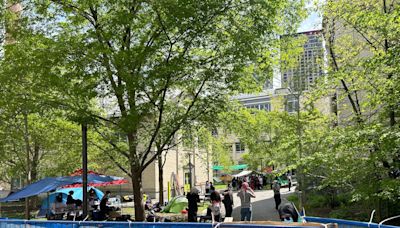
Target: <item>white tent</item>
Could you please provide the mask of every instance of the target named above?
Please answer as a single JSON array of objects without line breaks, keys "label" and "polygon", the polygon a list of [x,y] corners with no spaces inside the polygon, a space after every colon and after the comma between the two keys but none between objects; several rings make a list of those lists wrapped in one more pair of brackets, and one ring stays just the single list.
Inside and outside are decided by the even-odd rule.
[{"label": "white tent", "polygon": [[242,171],[239,173],[231,176],[236,177],[242,177],[247,176],[253,173],[253,171],[245,170],[246,171]]}]

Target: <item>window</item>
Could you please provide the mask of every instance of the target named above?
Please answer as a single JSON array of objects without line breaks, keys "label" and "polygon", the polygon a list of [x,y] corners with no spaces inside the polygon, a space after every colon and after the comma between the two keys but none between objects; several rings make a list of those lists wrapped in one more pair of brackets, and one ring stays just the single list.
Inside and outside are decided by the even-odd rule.
[{"label": "window", "polygon": [[296,98],[289,98],[286,103],[286,107],[285,107],[287,112],[292,113],[297,111],[298,109],[298,102]]},{"label": "window", "polygon": [[236,142],[235,145],[235,149],[236,153],[243,153],[245,150],[245,148],[243,144],[239,142]]}]

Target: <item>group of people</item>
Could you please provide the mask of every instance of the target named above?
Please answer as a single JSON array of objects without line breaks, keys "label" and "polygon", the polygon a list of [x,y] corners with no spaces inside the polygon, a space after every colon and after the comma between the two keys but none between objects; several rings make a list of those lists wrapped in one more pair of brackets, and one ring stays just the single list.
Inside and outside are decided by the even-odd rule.
[{"label": "group of people", "polygon": [[[225,217],[231,217],[234,203],[231,185],[221,193],[214,189],[208,188],[206,184],[206,194],[210,192],[210,200],[211,204],[207,210],[207,216],[212,217],[213,221],[219,222],[221,219],[221,205],[224,204],[225,210]],[[244,180],[241,184],[237,195],[240,199],[241,204],[240,213],[241,221],[252,221],[252,208],[251,199],[256,197],[255,193],[251,185]],[[281,205],[280,185],[278,181],[274,180],[272,185],[272,189],[274,193],[275,209],[278,210],[281,221],[298,221],[298,215],[292,203],[286,203]],[[188,218],[188,222],[197,222],[197,214],[198,208],[197,203],[200,202],[199,191],[196,187],[193,187],[187,195],[188,203],[189,203]],[[236,180],[240,182],[240,179]],[[253,183],[256,183],[255,179]]]},{"label": "group of people", "polygon": [[[69,191],[65,205],[63,199],[63,193],[59,193],[55,198],[55,200],[51,206],[51,210],[50,217],[57,216],[57,215],[61,216],[67,212],[73,212],[82,210],[83,202],[79,199],[74,199],[73,194],[74,196],[74,191]],[[100,208],[100,216],[103,218],[107,216],[112,209],[112,208],[108,206],[108,201],[111,195],[111,191],[106,191],[102,198],[100,202],[94,190],[95,189],[90,189],[88,193],[88,208],[91,212]]]},{"label": "group of people", "polygon": [[266,181],[266,177],[262,175],[250,175],[252,176],[239,177],[235,177],[233,178],[231,183],[234,190],[235,189],[240,190],[243,182],[244,183],[245,182],[249,184],[250,188],[255,189],[262,190],[265,185]]}]

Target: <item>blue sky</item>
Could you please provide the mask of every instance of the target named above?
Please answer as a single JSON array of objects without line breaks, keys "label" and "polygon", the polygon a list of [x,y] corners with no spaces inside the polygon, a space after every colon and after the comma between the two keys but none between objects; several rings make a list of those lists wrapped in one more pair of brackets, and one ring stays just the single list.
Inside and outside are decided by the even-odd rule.
[{"label": "blue sky", "polygon": [[321,29],[322,27],[322,19],[318,12],[311,12],[307,18],[301,24],[298,30],[298,32],[302,32],[314,30]]}]

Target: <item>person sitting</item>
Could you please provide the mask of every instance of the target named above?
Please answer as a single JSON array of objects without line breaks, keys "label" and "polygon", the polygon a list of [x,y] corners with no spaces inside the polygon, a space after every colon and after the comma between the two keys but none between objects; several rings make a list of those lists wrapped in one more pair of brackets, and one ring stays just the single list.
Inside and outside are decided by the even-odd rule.
[{"label": "person sitting", "polygon": [[213,219],[213,222],[220,222],[221,220],[221,197],[219,192],[215,190],[213,192],[212,191],[210,196],[211,202],[211,204],[209,208],[210,208],[211,215]]},{"label": "person sitting", "polygon": [[290,222],[298,222],[298,214],[296,210],[293,205],[293,203],[289,202],[290,203],[286,203],[279,206],[278,211],[281,221]]},{"label": "person sitting", "polygon": [[88,202],[89,208],[88,206],[89,210],[92,210],[97,209],[96,201],[98,201],[98,198],[96,194],[94,189],[92,189],[94,188],[90,189],[89,194],[89,198],[88,196],[89,200]]},{"label": "person sitting", "polygon": [[54,219],[62,219],[65,211],[66,206],[62,201],[62,193],[59,193],[56,197],[54,203],[52,203],[51,208],[51,212],[50,217]]},{"label": "person sitting", "polygon": [[106,216],[108,216],[110,211],[113,211],[110,209],[112,208],[107,205],[108,203],[108,201],[110,197],[111,193],[110,191],[106,191],[106,193],[103,197],[100,202],[100,214],[103,220],[104,218],[105,220]]}]

